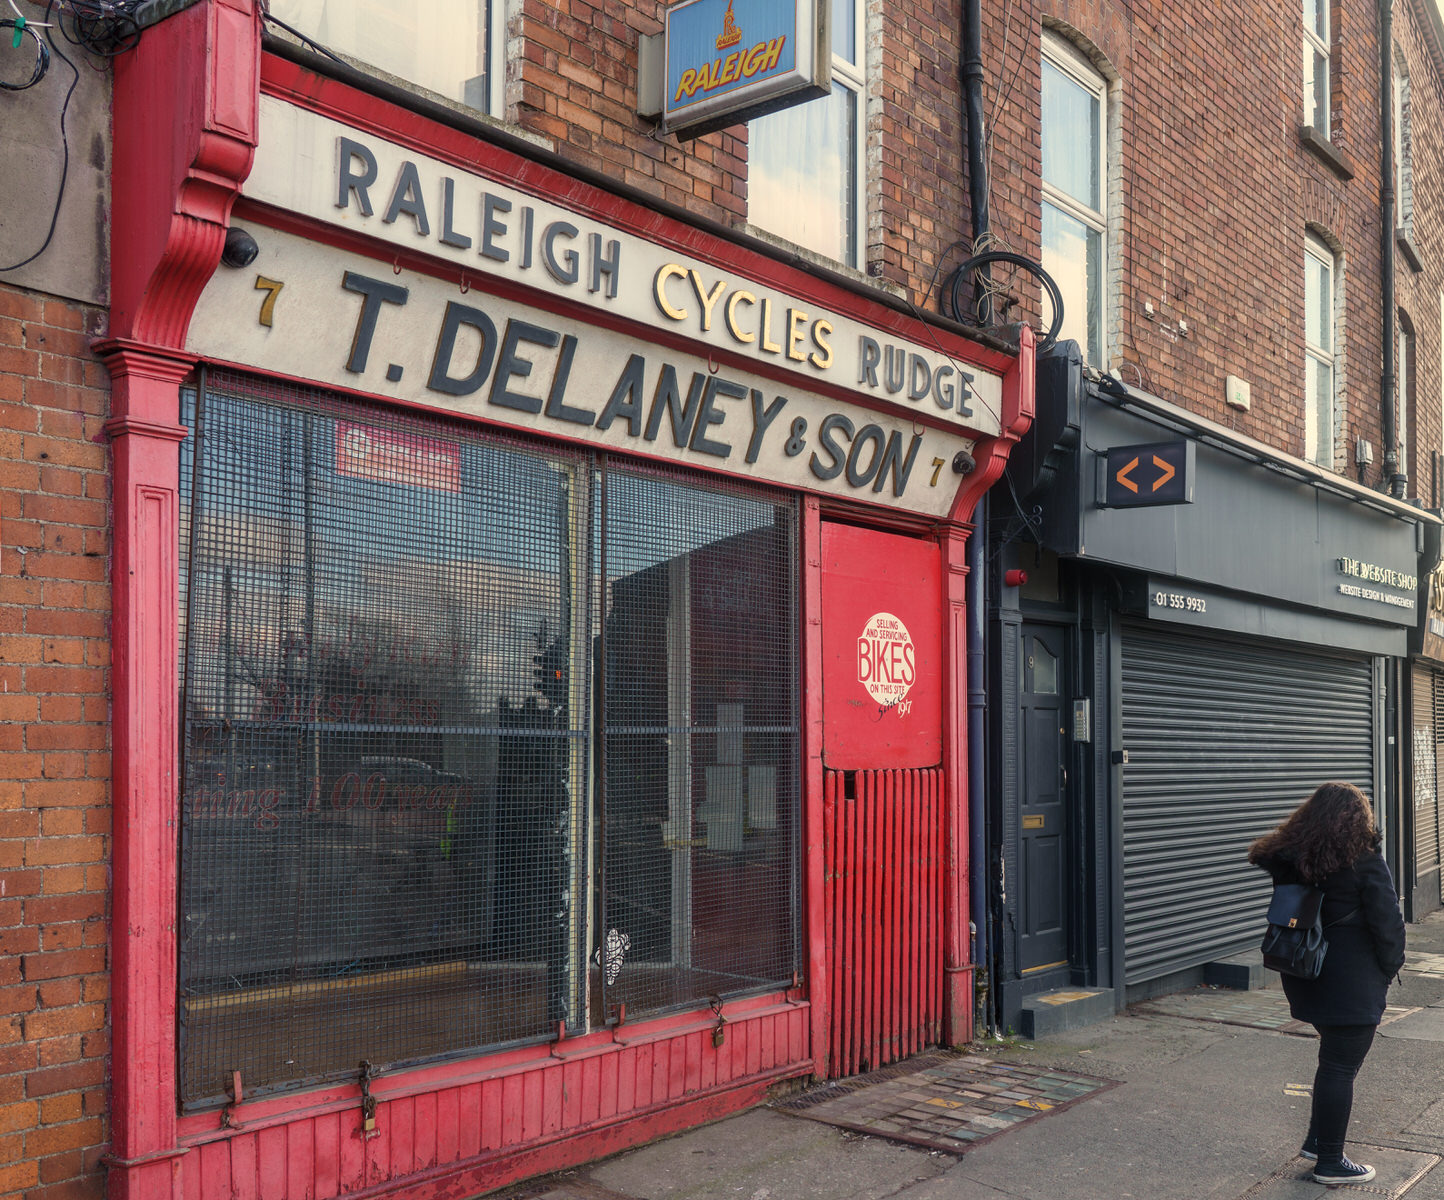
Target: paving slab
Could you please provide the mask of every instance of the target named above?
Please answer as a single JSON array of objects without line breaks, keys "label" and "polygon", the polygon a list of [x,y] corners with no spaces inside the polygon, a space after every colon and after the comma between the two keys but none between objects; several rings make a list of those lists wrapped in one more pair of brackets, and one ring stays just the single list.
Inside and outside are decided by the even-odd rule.
[{"label": "paving slab", "polygon": [[1317,1200],[1321,1197],[1332,1196],[1345,1200],[1351,1196],[1381,1197],[1394,1200],[1409,1193],[1441,1161],[1435,1154],[1359,1144],[1350,1146],[1350,1157],[1375,1167],[1377,1176],[1367,1184],[1326,1185],[1312,1179],[1313,1164],[1300,1158],[1293,1159],[1247,1190],[1238,1200]]},{"label": "paving slab", "polygon": [[1433,1042],[1444,1042],[1444,1007],[1426,1007],[1381,1025],[1378,1036]]},{"label": "paving slab", "polygon": [[621,1195],[646,1200],[885,1200],[903,1187],[941,1175],[953,1158],[879,1136],[867,1136],[760,1108],[698,1131],[662,1141],[599,1164],[585,1172],[588,1180]]}]

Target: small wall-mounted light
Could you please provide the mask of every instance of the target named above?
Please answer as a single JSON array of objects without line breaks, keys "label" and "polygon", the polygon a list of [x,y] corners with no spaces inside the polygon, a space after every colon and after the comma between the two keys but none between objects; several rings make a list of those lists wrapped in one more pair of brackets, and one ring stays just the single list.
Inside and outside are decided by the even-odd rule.
[{"label": "small wall-mounted light", "polygon": [[976,462],[972,455],[966,450],[959,450],[955,455],[952,461],[952,470],[961,476],[965,476],[971,473],[976,467]]},{"label": "small wall-mounted light", "polygon": [[1005,585],[1009,587],[1020,587],[1026,584],[1028,580],[1028,575],[1025,569],[1010,569],[1005,572],[1004,579]]},{"label": "small wall-mounted light", "polygon": [[250,265],[258,256],[259,246],[253,237],[246,231],[238,227],[231,227],[227,231],[220,261],[230,268],[241,268]]}]

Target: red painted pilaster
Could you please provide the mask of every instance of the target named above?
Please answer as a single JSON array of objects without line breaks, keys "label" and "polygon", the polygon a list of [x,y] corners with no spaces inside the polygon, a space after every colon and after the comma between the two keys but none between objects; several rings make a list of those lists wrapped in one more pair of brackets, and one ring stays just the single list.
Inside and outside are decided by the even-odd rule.
[{"label": "red painted pilaster", "polygon": [[945,1044],[957,1047],[973,1040],[973,966],[971,961],[969,919],[969,803],[982,801],[968,796],[968,756],[971,748],[968,739],[968,616],[966,600],[967,540],[973,527],[953,524],[942,533],[945,679],[943,692],[944,812],[943,951],[943,1035]]},{"label": "red painted pilaster", "polygon": [[111,340],[94,347],[111,371],[113,482],[112,628],[113,764],[111,1143],[108,1193],[126,1200],[169,1200],[178,1194],[183,1149],[177,1138],[176,1062],[178,643],[178,448],[187,431],[178,424],[180,384],[194,363],[182,350],[194,306],[219,261],[229,213],[255,152],[259,88],[260,26],[255,0],[207,0],[148,29],[136,48],[115,59],[113,114]]},{"label": "red painted pilaster", "polygon": [[803,615],[801,647],[803,679],[804,835],[803,877],[807,964],[807,993],[811,1006],[811,1039],[816,1078],[828,1078],[831,981],[827,965],[828,950],[824,803],[822,672],[822,559],[820,506],[816,497],[808,496],[803,502],[801,543],[803,563],[802,583]]},{"label": "red painted pilaster", "polygon": [[112,732],[115,764],[112,785],[114,831],[112,921],[112,1089],[110,1194],[125,1197],[171,1197],[177,1143],[175,1094],[177,789],[176,752],[178,541],[177,446],[187,431],[174,421],[177,386],[192,364],[183,356],[109,342],[96,348],[111,369],[115,416],[105,426],[112,440],[114,526],[112,643],[113,651]]}]

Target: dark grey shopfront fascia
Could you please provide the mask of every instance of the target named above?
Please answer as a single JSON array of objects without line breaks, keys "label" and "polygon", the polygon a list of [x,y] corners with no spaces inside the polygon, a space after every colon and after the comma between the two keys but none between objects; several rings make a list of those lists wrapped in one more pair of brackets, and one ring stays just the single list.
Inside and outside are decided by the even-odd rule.
[{"label": "dark grey shopfront fascia", "polygon": [[1301,645],[1207,634],[1179,628],[1128,623],[1122,629],[1121,724],[1128,760],[1122,767],[1124,982],[1131,985],[1221,958],[1255,946],[1268,891],[1268,878],[1245,861],[1248,843],[1283,819],[1320,781],[1345,779],[1374,794],[1375,664],[1370,657],[1321,654]]}]

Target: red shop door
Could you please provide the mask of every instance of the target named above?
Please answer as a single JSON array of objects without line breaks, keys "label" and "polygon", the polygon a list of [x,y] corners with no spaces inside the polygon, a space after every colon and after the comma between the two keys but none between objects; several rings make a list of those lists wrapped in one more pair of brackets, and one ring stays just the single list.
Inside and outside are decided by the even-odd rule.
[{"label": "red shop door", "polygon": [[924,540],[824,522],[822,529],[823,734],[827,964],[830,986],[829,1077],[840,1077],[884,1066],[941,1040],[943,1007],[943,815],[942,728],[944,595],[940,547]]}]

